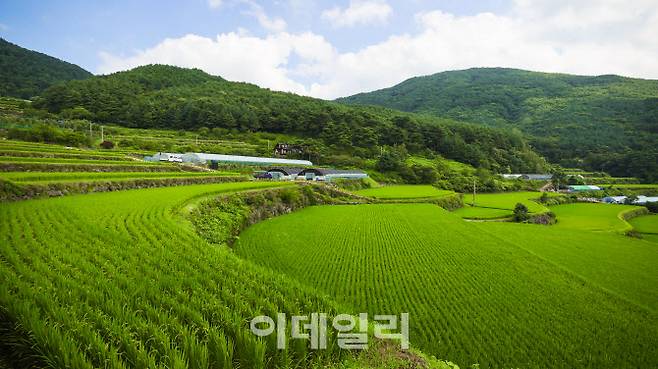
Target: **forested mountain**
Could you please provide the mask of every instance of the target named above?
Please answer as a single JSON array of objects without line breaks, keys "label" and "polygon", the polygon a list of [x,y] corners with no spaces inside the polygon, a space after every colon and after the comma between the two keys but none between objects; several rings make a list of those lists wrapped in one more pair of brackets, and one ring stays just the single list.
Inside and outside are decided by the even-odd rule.
[{"label": "forested mountain", "polygon": [[612,75],[592,77],[532,72],[512,69],[492,68],[479,68],[460,71],[444,72],[428,76],[412,78],[393,87],[340,99],[340,103],[382,106],[395,109],[479,123],[486,126],[516,128],[531,136],[532,145],[551,161],[570,166],[575,165],[584,166],[594,170],[606,170],[618,175],[658,178],[658,81],[626,78]]},{"label": "forested mountain", "polygon": [[0,38],[0,96],[9,96],[28,99],[40,93],[47,88],[59,82],[79,79],[90,78],[92,74],[78,66],[41,53],[23,48]]},{"label": "forested mountain", "polygon": [[100,122],[115,123],[132,127],[151,128],[196,129],[202,127],[227,129],[235,131],[259,131],[291,134],[303,137],[320,138],[337,152],[363,158],[373,158],[380,154],[381,146],[399,147],[404,145],[406,151],[419,154],[440,154],[446,157],[498,172],[519,171],[537,171],[545,168],[545,161],[530,149],[520,134],[430,117],[426,117],[379,108],[353,107],[287,93],[275,92],[249,84],[230,82],[201,71],[161,65],[150,65],[124,72],[56,85],[48,89],[35,102],[34,106],[71,117],[79,116]]}]

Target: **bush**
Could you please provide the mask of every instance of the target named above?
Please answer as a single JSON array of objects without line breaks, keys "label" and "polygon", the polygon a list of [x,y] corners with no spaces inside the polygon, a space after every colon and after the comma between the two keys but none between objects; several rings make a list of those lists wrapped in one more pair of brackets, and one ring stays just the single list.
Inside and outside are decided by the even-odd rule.
[{"label": "bush", "polygon": [[338,187],[350,191],[354,191],[363,189],[372,188],[373,180],[369,178],[362,178],[360,179],[337,179],[331,182]]},{"label": "bush", "polygon": [[513,216],[514,221],[519,222],[524,222],[528,220],[529,218],[529,211],[526,205],[525,205],[521,203],[517,203],[514,209],[514,218]]}]

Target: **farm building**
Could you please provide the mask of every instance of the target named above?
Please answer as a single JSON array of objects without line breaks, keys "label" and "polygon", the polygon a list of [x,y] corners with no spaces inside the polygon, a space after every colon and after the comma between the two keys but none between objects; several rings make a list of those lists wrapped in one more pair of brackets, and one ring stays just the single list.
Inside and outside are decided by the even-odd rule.
[{"label": "farm building", "polygon": [[338,170],[334,169],[312,168],[307,168],[298,173],[298,177],[301,177],[307,180],[326,181],[331,181],[337,179],[356,179],[367,178],[368,176],[365,172],[357,170]]},{"label": "farm building", "polygon": [[547,181],[552,179],[552,175],[550,174],[502,174],[502,177],[506,179],[515,179],[530,180],[543,181]]},{"label": "farm building", "polygon": [[627,198],[627,196],[607,196],[609,197],[604,197],[602,200],[602,202],[610,204],[624,204]]},{"label": "farm building", "polygon": [[272,179],[283,180],[295,180],[299,174],[304,168],[281,167],[279,168],[272,168],[267,171],[271,176]]},{"label": "farm building", "polygon": [[198,153],[187,153],[182,156],[182,161],[197,164],[215,163],[230,164],[255,165],[289,165],[308,166],[312,165],[312,162],[305,160],[296,160],[276,158],[231,155]]},{"label": "farm building", "polygon": [[289,154],[303,154],[304,150],[302,146],[300,145],[296,145],[285,143],[277,143],[274,149],[274,151],[275,155],[286,156]]},{"label": "farm building", "polygon": [[158,161],[179,162],[183,162],[182,158],[183,154],[177,153],[172,153],[158,152],[158,153],[150,157],[145,157],[144,159],[148,161]]},{"label": "farm building", "polygon": [[598,191],[602,190],[600,187],[592,185],[571,185],[569,186],[568,187],[568,192],[577,192],[594,191]]}]

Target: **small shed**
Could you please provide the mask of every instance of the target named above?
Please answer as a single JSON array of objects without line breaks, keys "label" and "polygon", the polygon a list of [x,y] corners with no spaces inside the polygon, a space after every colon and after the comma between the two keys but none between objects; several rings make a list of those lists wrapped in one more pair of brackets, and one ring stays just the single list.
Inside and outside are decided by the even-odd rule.
[{"label": "small shed", "polygon": [[282,180],[295,180],[299,174],[305,168],[279,167],[277,168],[272,168],[266,171],[271,175],[271,179]]},{"label": "small shed", "polygon": [[308,180],[323,181],[331,181],[337,179],[356,179],[367,178],[368,174],[362,171],[358,170],[339,170],[335,169],[315,168],[307,168],[298,173],[298,177]]},{"label": "small shed", "polygon": [[602,200],[602,202],[610,204],[624,204],[627,198],[627,196],[607,196],[609,197],[604,197]]}]

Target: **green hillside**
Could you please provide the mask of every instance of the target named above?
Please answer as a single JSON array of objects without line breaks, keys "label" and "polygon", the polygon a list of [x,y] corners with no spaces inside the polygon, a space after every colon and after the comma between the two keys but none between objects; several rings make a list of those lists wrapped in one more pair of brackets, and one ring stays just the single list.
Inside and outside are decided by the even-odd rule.
[{"label": "green hillside", "polygon": [[43,93],[33,106],[62,116],[83,118],[102,123],[111,123],[140,128],[198,129],[203,127],[231,132],[258,132],[283,133],[306,138],[319,138],[336,153],[353,158],[373,158],[380,155],[383,146],[404,146],[404,151],[426,155],[439,155],[497,172],[516,171],[536,171],[545,167],[545,161],[532,151],[520,134],[459,123],[452,120],[426,117],[379,108],[350,107],[327,101],[263,89],[251,84],[230,82],[201,71],[160,65],[137,67],[132,70],[54,86]]},{"label": "green hillside", "polygon": [[518,129],[532,137],[532,145],[549,160],[571,166],[580,165],[590,169],[607,171],[618,176],[636,176],[655,179],[658,174],[658,153],[656,149],[658,140],[658,81],[626,78],[612,75],[592,77],[543,73],[501,68],[480,68],[460,71],[453,71],[409,79],[393,87],[340,99],[339,103],[377,105],[400,110],[479,123],[488,126]]},{"label": "green hillside", "polygon": [[26,99],[37,95],[47,88],[59,82],[89,78],[92,74],[78,66],[41,53],[23,48],[0,38],[0,96],[9,96]]}]

